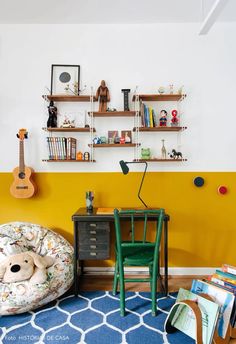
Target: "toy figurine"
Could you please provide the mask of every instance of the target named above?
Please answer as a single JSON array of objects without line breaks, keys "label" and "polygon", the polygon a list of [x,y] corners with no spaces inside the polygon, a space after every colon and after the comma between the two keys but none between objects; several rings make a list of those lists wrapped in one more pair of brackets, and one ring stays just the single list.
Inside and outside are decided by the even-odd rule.
[{"label": "toy figurine", "polygon": [[173,127],[178,126],[179,119],[177,118],[177,114],[178,114],[177,110],[172,110],[171,115],[172,113],[171,126]]},{"label": "toy figurine", "polygon": [[90,153],[88,152],[84,152],[83,157],[84,160],[86,161],[90,160]]},{"label": "toy figurine", "polygon": [[108,89],[104,80],[102,80],[101,83],[102,84],[98,87],[95,98],[97,100],[99,100],[99,112],[106,112],[107,110],[107,102],[111,101],[110,100],[110,94]]},{"label": "toy figurine", "polygon": [[173,84],[170,84],[169,86],[169,90],[170,94],[173,94],[174,93],[173,88]]},{"label": "toy figurine", "polygon": [[122,137],[120,139],[120,144],[125,144],[125,139],[126,138]]},{"label": "toy figurine", "polygon": [[75,120],[71,120],[66,116],[65,115],[63,122],[61,126],[61,128],[75,128]]},{"label": "toy figurine", "polygon": [[101,140],[100,137],[96,136],[95,136],[93,140],[93,143],[96,144],[101,144]]},{"label": "toy figurine", "polygon": [[49,117],[47,123],[47,128],[56,128],[57,126],[57,108],[58,107],[54,106],[54,102],[52,101],[50,101],[50,103],[48,107],[48,111]]},{"label": "toy figurine", "polygon": [[178,152],[174,149],[172,149],[172,154],[168,154],[171,156],[169,157],[173,159],[177,159],[181,158],[182,160],[182,153],[180,152]]},{"label": "toy figurine", "polygon": [[151,157],[151,153],[150,148],[142,148],[141,151],[141,159],[145,160],[149,160]]},{"label": "toy figurine", "polygon": [[160,119],[160,126],[166,126],[167,124],[167,111],[165,110],[161,110],[160,115],[161,116]]},{"label": "toy figurine", "polygon": [[77,152],[76,156],[76,160],[83,160],[83,154],[80,150],[79,152]]},{"label": "toy figurine", "polygon": [[165,93],[165,88],[161,86],[161,88],[160,86],[158,90],[159,94],[161,94]]},{"label": "toy figurine", "polygon": [[166,140],[163,139],[161,140],[162,142],[161,155],[162,159],[166,160],[166,156],[167,154],[166,149],[164,145],[164,141]]}]

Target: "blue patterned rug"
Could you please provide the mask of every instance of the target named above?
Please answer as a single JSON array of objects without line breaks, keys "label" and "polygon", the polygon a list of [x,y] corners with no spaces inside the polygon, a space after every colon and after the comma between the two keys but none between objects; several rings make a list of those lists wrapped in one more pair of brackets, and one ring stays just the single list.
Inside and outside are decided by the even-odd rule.
[{"label": "blue patterned rug", "polygon": [[161,294],[158,294],[158,313],[156,317],[152,317],[151,312],[151,304],[150,293],[138,292],[126,292],[126,303],[127,315],[124,317],[120,317],[119,308],[119,294],[115,297],[109,292],[95,291],[97,292],[81,292],[78,297],[70,296],[63,297],[37,310],[19,315],[0,317],[0,343],[25,344],[33,343],[44,344],[116,344],[120,343],[124,344],[128,343],[135,344],[160,344],[164,343],[175,344],[191,344],[195,342],[190,338],[178,331],[171,335],[164,333],[164,322],[171,307],[175,302],[176,293],[165,297]]}]

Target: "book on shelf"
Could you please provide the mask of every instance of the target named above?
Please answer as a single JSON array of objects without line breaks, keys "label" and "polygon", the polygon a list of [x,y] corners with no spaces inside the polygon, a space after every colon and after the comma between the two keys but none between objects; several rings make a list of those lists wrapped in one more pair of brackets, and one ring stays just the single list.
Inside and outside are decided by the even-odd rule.
[{"label": "book on shelf", "polygon": [[223,264],[222,267],[222,271],[225,272],[235,275],[236,275],[236,267],[231,265],[225,264]]},{"label": "book on shelf", "polygon": [[219,337],[225,338],[230,321],[232,313],[234,306],[235,298],[234,294],[225,289],[219,287],[221,286],[216,286],[200,280],[193,280],[191,290],[192,293],[199,294],[204,293],[209,295],[215,303],[219,305],[220,309],[220,312],[217,324],[217,329]]},{"label": "book on shelf", "polygon": [[[202,336],[203,344],[211,344],[213,337],[217,321],[219,314],[219,305],[207,299],[188,290],[180,288],[177,298],[176,302],[180,302],[184,300],[191,300],[196,302],[201,312],[202,320]],[[180,304],[177,310],[174,314],[170,324],[187,335],[196,340],[196,320],[192,310],[186,305]]]},{"label": "book on shelf", "polygon": [[77,142],[76,138],[71,137],[65,138],[67,137],[47,137],[48,151],[48,155],[50,160],[75,160],[76,158],[76,146]]}]

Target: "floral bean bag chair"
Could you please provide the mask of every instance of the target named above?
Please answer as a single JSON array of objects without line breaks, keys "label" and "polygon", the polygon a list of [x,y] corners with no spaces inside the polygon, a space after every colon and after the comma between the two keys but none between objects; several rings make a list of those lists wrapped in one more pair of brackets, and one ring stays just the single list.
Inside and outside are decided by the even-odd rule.
[{"label": "floral bean bag chair", "polygon": [[36,224],[21,222],[14,222],[0,225],[0,265],[8,256],[17,254],[28,251],[32,251],[41,256],[48,256],[53,258],[53,265],[47,268],[47,278],[45,282],[41,284],[32,284],[29,280],[11,283],[6,283],[0,280],[0,315],[6,315],[22,313],[39,307],[55,299],[67,291],[71,286],[73,282],[73,247],[59,234],[41,226]]}]

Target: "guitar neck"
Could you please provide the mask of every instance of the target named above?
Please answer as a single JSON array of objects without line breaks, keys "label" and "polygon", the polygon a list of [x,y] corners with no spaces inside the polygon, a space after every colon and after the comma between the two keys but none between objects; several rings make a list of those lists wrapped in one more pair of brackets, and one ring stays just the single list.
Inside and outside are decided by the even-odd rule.
[{"label": "guitar neck", "polygon": [[19,145],[19,172],[25,172],[24,154],[24,141],[22,140],[18,141],[20,142]]}]

